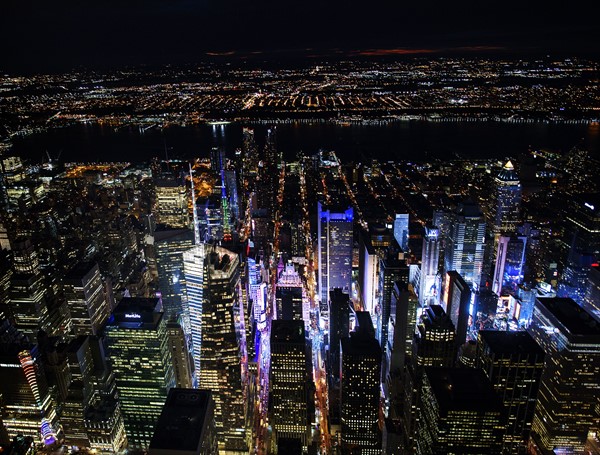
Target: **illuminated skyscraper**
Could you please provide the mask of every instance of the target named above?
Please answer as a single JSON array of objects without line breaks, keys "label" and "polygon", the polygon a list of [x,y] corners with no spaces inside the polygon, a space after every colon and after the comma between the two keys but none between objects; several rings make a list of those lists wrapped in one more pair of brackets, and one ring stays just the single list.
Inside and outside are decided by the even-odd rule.
[{"label": "illuminated skyscraper", "polygon": [[114,373],[121,403],[129,447],[147,449],[169,388],[174,386],[171,356],[168,345],[167,324],[160,307],[159,299],[124,298],[120,302],[110,318],[105,330],[105,338],[108,359]]},{"label": "illuminated skyscraper", "polygon": [[353,210],[350,206],[344,211],[333,211],[318,202],[318,282],[322,303],[326,304],[330,291],[335,288],[339,288],[346,292],[350,292],[351,288],[353,236]]},{"label": "illuminated skyscraper", "polygon": [[506,286],[515,289],[523,280],[525,256],[527,237],[521,236],[519,237],[515,236],[501,235],[497,241],[496,263],[492,283],[492,291],[499,296],[502,295],[502,289]]},{"label": "illuminated skyscraper", "polygon": [[409,225],[409,214],[396,214],[394,222],[394,236],[396,240],[404,253],[408,252]]},{"label": "illuminated skyscraper", "polygon": [[468,368],[440,368],[426,367],[421,390],[421,417],[417,434],[417,455],[456,454],[500,454],[502,449],[505,421],[503,404],[486,375],[481,370]]},{"label": "illuminated skyscraper", "polygon": [[459,205],[453,216],[449,234],[446,240],[445,263],[445,272],[456,270],[474,290],[478,290],[480,285],[484,258],[486,225],[479,207],[470,200]]},{"label": "illuminated skyscraper", "polygon": [[279,276],[276,286],[276,319],[291,320],[304,320],[308,325],[310,322],[309,310],[308,306],[304,307],[303,294],[303,287],[302,280],[292,264],[289,262]]},{"label": "illuminated skyscraper", "polygon": [[299,438],[305,447],[307,445],[310,427],[309,423],[308,406],[309,389],[307,385],[309,380],[308,370],[309,364],[307,353],[304,325],[301,321],[294,321],[274,320],[272,324],[270,346],[271,354],[270,385],[271,415],[270,422],[277,438]]},{"label": "illuminated skyscraper", "polygon": [[211,390],[215,401],[215,411],[219,442],[219,450],[238,451],[246,450],[244,414],[244,397],[242,383],[242,372],[246,367],[245,342],[238,339],[244,331],[244,322],[240,312],[240,277],[238,256],[230,251],[220,247],[201,243],[183,254],[192,338],[195,382],[202,389]]},{"label": "illuminated skyscraper", "polygon": [[479,331],[477,346],[477,367],[482,369],[486,373],[494,388],[503,401],[507,414],[507,425],[504,440],[504,450],[508,453],[519,453],[519,449],[524,453],[526,444],[529,439],[541,376],[544,369],[544,352],[531,336],[526,332],[488,331],[490,330]]},{"label": "illuminated skyscraper", "polygon": [[51,288],[47,282],[48,277],[42,273],[36,251],[29,239],[23,238],[12,242],[13,266],[13,272],[10,282],[9,291],[8,312],[16,327],[34,341],[40,328],[52,335],[61,334],[68,330],[67,310],[62,301],[55,299]]},{"label": "illuminated skyscraper", "polygon": [[0,393],[2,397],[1,416],[5,429],[11,439],[20,434],[31,437],[35,440],[48,445],[58,441],[60,427],[51,394],[43,370],[37,345],[30,344],[25,337],[11,326],[8,321],[4,321],[0,326]]},{"label": "illuminated skyscraper", "polygon": [[266,312],[267,308],[266,304],[267,300],[267,286],[268,276],[263,262],[260,257],[254,256],[247,256],[248,282],[248,289],[249,297],[252,302],[252,312],[253,320],[257,323],[258,328],[263,329],[266,323]]},{"label": "illuminated skyscraper", "polygon": [[494,183],[495,197],[495,204],[492,208],[493,226],[496,241],[501,233],[506,232],[510,233],[515,232],[519,219],[521,200],[521,185],[517,174],[511,161],[508,161],[495,179]]},{"label": "illuminated skyscraper", "polygon": [[446,312],[450,318],[456,330],[456,341],[457,347],[462,346],[466,341],[469,322],[469,310],[471,298],[471,292],[467,284],[462,278],[460,274],[455,271],[449,271],[446,275],[444,290],[444,296],[443,301],[446,307]]},{"label": "illuminated skyscraper", "polygon": [[341,338],[341,364],[342,368],[341,401],[342,449],[343,453],[359,453],[363,455],[381,455],[381,433],[378,425],[379,415],[381,350],[379,344],[375,338],[372,324],[368,313],[362,312],[363,318],[359,318],[359,326],[357,332],[352,332],[350,338]]},{"label": "illuminated skyscraper", "polygon": [[432,305],[426,309],[422,316],[422,320],[418,327],[417,350],[417,365],[422,366],[447,367],[453,366],[456,355],[455,330],[451,320],[446,314],[441,306],[437,305]]},{"label": "illuminated skyscraper", "polygon": [[588,313],[570,298],[537,298],[528,331],[546,353],[546,367],[542,376],[537,405],[532,426],[532,438],[536,444],[547,450],[554,449],[556,453],[582,453],[590,430],[597,428],[598,420],[598,403],[600,399],[600,389],[597,384],[600,373],[600,326]]},{"label": "illuminated skyscraper", "polygon": [[188,210],[188,194],[185,185],[170,179],[160,179],[156,181],[157,219],[158,223],[164,224],[173,228],[183,228],[188,227],[189,223]]},{"label": "illuminated skyscraper", "polygon": [[215,404],[210,391],[184,388],[171,388],[157,423],[156,428],[149,447],[149,455],[219,455],[214,411]]},{"label": "illuminated skyscraper", "polygon": [[583,253],[591,253],[595,255],[596,259],[600,259],[600,193],[585,193],[571,196],[571,204],[566,212],[566,234],[565,241],[567,245],[572,245],[578,250]]},{"label": "illuminated skyscraper", "polygon": [[439,269],[440,237],[440,230],[434,226],[426,226],[423,241],[422,257],[420,283],[419,300],[422,306],[428,305],[437,298],[440,291]]},{"label": "illuminated skyscraper", "polygon": [[358,282],[363,309],[371,314],[374,320],[376,317],[376,310],[380,293],[379,284],[379,275],[380,259],[384,259],[387,256],[389,248],[395,245],[395,248],[400,248],[394,237],[392,231],[383,225],[375,223],[371,223],[367,232],[362,230],[359,235],[359,259]]},{"label": "illuminated skyscraper", "polygon": [[361,301],[365,310],[373,314],[377,303],[377,291],[379,278],[378,274],[379,256],[372,245],[369,237],[366,232],[361,232],[359,236],[359,272],[358,283],[360,290]]},{"label": "illuminated skyscraper", "polygon": [[187,315],[185,278],[183,268],[183,252],[189,250],[194,245],[194,232],[188,229],[160,229],[154,233],[154,242],[156,257],[158,276],[158,288],[161,294],[165,316],[169,320],[173,319],[178,320],[183,316],[183,324],[187,324]]},{"label": "illuminated skyscraper", "polygon": [[63,280],[63,291],[66,299],[71,321],[72,329],[75,336],[84,335],[97,335],[110,315],[110,307],[105,295],[103,285],[101,274],[97,263],[80,263],[68,273]]}]

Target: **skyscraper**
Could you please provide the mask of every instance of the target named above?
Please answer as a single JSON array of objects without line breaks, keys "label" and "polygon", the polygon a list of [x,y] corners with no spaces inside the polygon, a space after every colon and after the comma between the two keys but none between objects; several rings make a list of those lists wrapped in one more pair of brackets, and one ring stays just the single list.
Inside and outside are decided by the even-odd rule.
[{"label": "skyscraper", "polygon": [[486,375],[480,370],[468,368],[441,368],[427,367],[424,374],[421,395],[421,410],[422,414],[417,435],[417,455],[441,454],[501,454],[505,422],[503,404]]},{"label": "skyscraper", "polygon": [[440,291],[439,268],[439,263],[440,243],[441,241],[439,228],[432,226],[426,226],[423,241],[422,257],[420,281],[419,300],[422,306],[428,305],[437,298]]},{"label": "skyscraper", "polygon": [[396,214],[394,222],[394,236],[396,240],[401,248],[403,252],[408,253],[409,225],[409,214]]},{"label": "skyscraper", "polygon": [[168,228],[157,230],[154,234],[154,240],[158,277],[158,288],[161,294],[166,320],[183,318],[184,326],[187,322],[189,316],[187,310],[185,276],[183,270],[183,252],[189,250],[194,245],[194,234],[192,230],[186,229],[175,229]]},{"label": "skyscraper", "polygon": [[469,322],[469,309],[471,298],[471,292],[467,284],[462,278],[460,274],[455,271],[449,271],[446,275],[444,290],[444,296],[443,300],[446,307],[446,312],[450,318],[456,330],[456,339],[457,347],[463,345],[466,341]]},{"label": "skyscraper", "polygon": [[52,292],[53,288],[47,282],[50,277],[42,273],[37,253],[29,238],[20,238],[11,243],[13,258],[13,273],[10,281],[8,306],[9,314],[14,322],[15,326],[33,341],[37,335],[38,330],[42,329],[52,335],[62,333],[69,330],[68,323],[67,310],[62,301],[56,300]]},{"label": "skyscraper", "polygon": [[242,372],[246,362],[245,343],[239,338],[244,330],[244,322],[240,314],[240,277],[238,256],[225,248],[202,243],[185,252],[183,256],[189,309],[195,371],[193,380],[202,389],[211,390],[215,401],[215,410],[217,430],[219,441],[219,450],[238,451],[247,451],[245,438],[244,407],[242,380]]},{"label": "skyscraper", "polygon": [[433,305],[425,309],[421,322],[418,326],[417,351],[417,365],[422,366],[449,367],[454,365],[456,354],[455,329],[452,322],[441,306],[437,305]]},{"label": "skyscraper", "polygon": [[108,359],[114,373],[121,403],[129,447],[147,449],[169,388],[173,387],[174,381],[168,342],[166,323],[158,299],[124,298],[120,302],[110,318],[105,330],[105,338]]},{"label": "skyscraper", "polygon": [[445,261],[445,272],[456,270],[470,286],[473,290],[478,290],[480,286],[485,248],[485,238],[486,226],[480,208],[473,201],[467,201],[459,205],[453,216],[448,237],[446,242]]},{"label": "skyscraper", "polygon": [[329,339],[329,375],[331,379],[331,387],[337,387],[340,379],[340,340],[349,336],[350,330],[350,322],[351,302],[348,294],[343,293],[338,287],[330,292],[329,305],[330,322]]},{"label": "skyscraper", "polygon": [[527,241],[527,237],[523,236],[507,235],[501,235],[497,241],[496,263],[492,283],[492,290],[496,295],[500,296],[504,287],[508,286],[515,289],[523,280],[526,247]]},{"label": "skyscraper", "polygon": [[[391,304],[388,333],[388,345],[382,362],[382,381],[386,406],[399,404],[400,399],[402,378],[406,361],[413,356],[413,345],[415,336],[418,300],[411,285],[403,283],[396,283],[393,290]],[[394,412],[394,417],[398,416],[398,412]]]},{"label": "skyscraper", "polygon": [[318,201],[318,284],[322,302],[326,304],[330,291],[335,288],[339,288],[346,292],[350,292],[351,288],[353,233],[353,210],[351,206],[344,211],[327,208]]},{"label": "skyscraper", "polygon": [[175,387],[184,388],[191,388],[192,386],[193,363],[191,359],[185,334],[181,325],[177,322],[169,321],[167,325],[168,347],[171,354],[172,367],[174,375]]},{"label": "skyscraper", "polygon": [[215,404],[210,391],[184,388],[171,388],[157,423],[156,428],[149,447],[149,455],[219,455],[214,411]]},{"label": "skyscraper", "polygon": [[30,343],[26,338],[6,321],[0,321],[0,379],[0,395],[2,396],[1,419],[8,434],[11,439],[19,435],[28,436],[47,445],[51,445],[59,440],[60,426],[51,393],[46,380],[39,352],[38,346]]},{"label": "skyscraper", "polygon": [[359,237],[359,272],[358,283],[360,291],[360,296],[364,309],[374,314],[375,306],[377,302],[378,274],[378,269],[379,257],[372,244],[369,237],[366,232],[361,231]]},{"label": "skyscraper", "polygon": [[571,200],[571,204],[566,212],[566,234],[565,241],[567,245],[571,245],[576,249],[583,253],[591,253],[595,255],[596,259],[600,259],[600,193],[585,193],[572,196]]},{"label": "skyscraper", "polygon": [[342,449],[344,453],[359,453],[363,455],[381,455],[381,434],[378,426],[379,412],[381,350],[377,341],[373,335],[373,327],[368,314],[364,311],[363,315],[366,322],[360,323],[357,331],[351,333],[350,337],[341,339],[341,363],[342,367],[341,400]]},{"label": "skyscraper", "polygon": [[528,332],[513,332],[484,330],[479,332],[477,346],[477,367],[484,371],[504,404],[507,416],[507,424],[504,439],[504,450],[510,453],[524,452],[525,445],[529,439],[541,376],[544,369],[544,352]]},{"label": "skyscraper", "polygon": [[588,432],[597,425],[598,413],[597,406],[600,399],[600,390],[597,379],[600,375],[600,327],[588,312],[570,298],[536,298],[532,320],[528,331],[546,353],[546,367],[542,376],[532,427],[532,436],[535,443],[545,450],[554,450],[558,453],[581,453],[588,437]]},{"label": "skyscraper", "polygon": [[188,210],[188,195],[185,185],[172,179],[158,179],[156,182],[157,218],[157,222],[173,228],[183,228],[188,227],[189,223]]},{"label": "skyscraper", "polygon": [[308,398],[309,362],[307,354],[304,325],[302,321],[296,320],[273,320],[271,328],[271,335],[270,346],[271,354],[270,383],[271,417],[270,421],[277,439],[282,438],[296,438],[301,440],[304,446],[307,446],[309,433]]},{"label": "skyscraper", "polygon": [[376,316],[376,336],[380,343],[381,348],[384,353],[387,348],[387,337],[388,325],[391,309],[391,302],[394,285],[398,282],[408,284],[409,278],[409,268],[404,258],[404,254],[398,250],[397,242],[393,242],[384,258],[380,259],[379,268],[379,282],[378,286],[379,294],[379,298],[378,305],[375,312]]},{"label": "skyscraper", "polygon": [[63,290],[69,311],[72,329],[75,336],[84,335],[97,335],[110,315],[110,307],[105,295],[103,285],[101,274],[97,263],[80,263],[67,273],[63,280]]},{"label": "skyscraper", "polygon": [[508,161],[503,167],[501,171],[496,177],[494,181],[494,195],[495,203],[492,208],[493,224],[493,228],[496,240],[502,232],[510,233],[515,232],[519,219],[521,199],[521,185],[517,174],[511,161]]},{"label": "skyscraper", "polygon": [[558,296],[571,298],[581,305],[584,303],[585,296],[588,283],[588,277],[591,271],[592,266],[595,262],[595,255],[592,253],[584,253],[581,248],[572,247],[569,252],[567,262],[560,280],[558,284]]},{"label": "skyscraper", "polygon": [[292,264],[288,263],[280,274],[277,281],[276,288],[276,318],[286,320],[303,320],[309,323],[309,307],[304,308],[303,301],[303,287],[302,280]]}]

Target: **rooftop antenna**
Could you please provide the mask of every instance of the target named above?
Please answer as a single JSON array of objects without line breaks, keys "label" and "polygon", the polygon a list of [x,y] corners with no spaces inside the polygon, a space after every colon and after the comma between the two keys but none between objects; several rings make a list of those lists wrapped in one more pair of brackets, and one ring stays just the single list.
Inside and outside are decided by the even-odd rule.
[{"label": "rooftop antenna", "polygon": [[193,178],[193,172],[191,163],[189,163],[190,185],[191,189],[192,207],[193,218],[194,232],[194,237],[195,245],[200,245],[201,241],[200,240],[200,236],[198,220],[196,204],[195,191],[195,186]]}]

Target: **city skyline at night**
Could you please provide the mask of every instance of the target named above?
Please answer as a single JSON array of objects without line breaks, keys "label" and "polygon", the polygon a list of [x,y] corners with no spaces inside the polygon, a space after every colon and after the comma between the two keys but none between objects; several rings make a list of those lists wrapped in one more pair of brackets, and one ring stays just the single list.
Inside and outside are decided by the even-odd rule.
[{"label": "city skyline at night", "polygon": [[6,0],[0,18],[0,452],[12,455],[431,455],[600,455],[600,32],[593,6],[579,0],[558,6],[547,2],[446,3],[331,1],[147,0],[46,3]]}]

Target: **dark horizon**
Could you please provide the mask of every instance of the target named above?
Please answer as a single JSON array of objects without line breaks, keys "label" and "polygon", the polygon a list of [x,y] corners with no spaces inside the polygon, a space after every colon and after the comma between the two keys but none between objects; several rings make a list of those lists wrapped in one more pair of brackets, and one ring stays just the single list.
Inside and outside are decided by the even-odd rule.
[{"label": "dark horizon", "polygon": [[347,2],[333,1],[323,5],[313,0],[294,4],[266,0],[250,3],[234,0],[227,1],[157,0],[120,2],[105,0],[83,4],[69,0],[54,4],[8,0],[3,7],[0,22],[0,38],[5,46],[0,70],[17,73],[56,72],[80,67],[101,68],[143,65],[192,64],[212,59],[248,59],[287,60],[342,56],[356,57],[366,53],[376,56],[429,55],[543,55],[597,56],[600,31],[593,9],[580,1],[570,2],[569,10],[540,2],[504,2],[501,8],[470,1],[458,5],[402,4],[379,0],[367,3],[354,0]]}]

